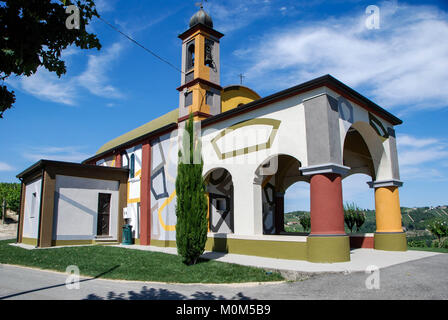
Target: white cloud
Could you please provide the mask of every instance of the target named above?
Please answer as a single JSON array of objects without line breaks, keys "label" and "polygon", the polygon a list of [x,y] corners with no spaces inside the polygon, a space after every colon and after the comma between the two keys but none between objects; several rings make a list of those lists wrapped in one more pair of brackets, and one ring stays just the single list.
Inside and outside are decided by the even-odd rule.
[{"label": "white cloud", "polygon": [[377,30],[370,30],[365,27],[366,16],[363,10],[358,16],[349,15],[319,21],[301,22],[296,26],[287,25],[276,30],[271,30],[254,43],[235,51],[236,56],[246,63],[246,73],[248,82],[257,88],[269,90],[286,88],[328,73],[353,87],[361,87],[363,93],[372,98],[375,102],[388,108],[398,106],[417,109],[426,108],[438,108],[447,106],[448,92],[442,84],[448,83],[448,42],[441,39],[448,39],[448,29],[447,14],[429,6],[394,5],[387,1],[379,5],[381,14],[381,28]]},{"label": "white cloud", "polygon": [[[71,106],[77,105],[78,99],[81,95],[80,90],[84,89],[88,90],[91,94],[101,97],[111,99],[123,98],[124,96],[119,89],[109,84],[110,80],[107,75],[108,71],[113,67],[113,62],[117,60],[123,49],[123,45],[120,41],[107,48],[103,48],[97,55],[89,55],[86,68],[80,75],[76,76],[70,75],[70,66],[67,67],[68,72],[59,78],[54,74],[41,67],[40,67],[36,73],[28,77],[18,77],[7,80],[8,84],[40,99]],[[71,47],[63,51],[63,58],[67,61],[74,55],[79,55],[81,50]]]},{"label": "white cloud", "polygon": [[123,43],[117,42],[105,50],[102,54],[96,55],[89,55],[88,60],[87,69],[80,75],[76,79],[79,85],[82,86],[93,94],[101,97],[112,98],[122,98],[123,94],[116,88],[108,84],[108,80],[106,73],[112,68],[114,59],[115,61],[123,49]]},{"label": "white cloud", "polygon": [[218,3],[217,1],[211,2],[206,4],[205,9],[211,16],[213,20],[215,29],[221,32],[228,33],[244,27],[259,19],[271,14],[271,5],[269,1],[263,0],[248,0],[244,1],[236,0],[230,0],[225,3]]},{"label": "white cloud", "polygon": [[448,144],[444,141],[440,139],[424,137],[418,138],[408,135],[399,135],[397,138],[397,144],[401,177],[403,180],[414,179],[445,179],[444,167],[443,163],[448,160]]},{"label": "white cloud", "polygon": [[72,106],[76,105],[75,100],[76,95],[73,89],[73,82],[64,75],[60,79],[54,74],[40,67],[36,73],[28,77],[18,77],[14,79],[10,79],[6,82],[17,88],[42,100],[52,101],[58,103]]},{"label": "white cloud", "polygon": [[42,159],[49,159],[59,161],[80,162],[90,157],[91,155],[87,153],[81,152],[82,147],[76,146],[55,147],[51,146],[38,146],[36,147],[32,147],[24,148],[25,151],[22,154],[23,157],[29,160],[34,161],[38,161]]},{"label": "white cloud", "polygon": [[15,169],[15,168],[6,163],[2,162],[0,162],[0,171],[14,171]]},{"label": "white cloud", "polygon": [[100,15],[105,12],[109,12],[115,10],[115,4],[116,0],[95,0],[95,4],[96,8]]}]

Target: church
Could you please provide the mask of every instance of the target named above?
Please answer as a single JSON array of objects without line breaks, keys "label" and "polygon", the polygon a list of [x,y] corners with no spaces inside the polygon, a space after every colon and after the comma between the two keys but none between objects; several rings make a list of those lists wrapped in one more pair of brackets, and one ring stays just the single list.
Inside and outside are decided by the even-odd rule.
[{"label": "church", "polygon": [[[179,96],[178,108],[106,143],[94,155],[80,163],[41,160],[19,174],[22,185],[20,218],[17,242],[42,247],[73,245],[121,243],[123,224],[132,225],[133,244],[176,248],[176,179],[180,138],[189,115],[193,115],[196,129],[201,138],[204,180],[207,187],[209,230],[206,250],[256,256],[329,263],[350,261],[350,248],[373,248],[378,250],[403,251],[407,249],[406,236],[402,228],[399,195],[400,180],[395,131],[395,126],[403,123],[400,119],[330,75],[324,75],[262,98],[253,90],[242,85],[220,86],[220,45],[223,34],[214,29],[212,18],[201,7],[191,19],[187,30],[178,36],[182,44],[181,84],[177,89]],[[375,198],[376,230],[375,234],[349,235],[345,232],[342,190],[342,179],[357,173],[369,175],[372,179],[369,185]],[[299,181],[309,184],[311,227],[310,233],[289,233],[284,231],[284,194],[290,186]]]}]

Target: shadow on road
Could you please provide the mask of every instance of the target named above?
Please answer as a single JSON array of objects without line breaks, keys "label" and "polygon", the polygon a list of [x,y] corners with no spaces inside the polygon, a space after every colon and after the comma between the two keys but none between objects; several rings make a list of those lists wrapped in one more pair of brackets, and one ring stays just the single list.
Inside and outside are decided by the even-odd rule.
[{"label": "shadow on road", "polygon": [[[62,284],[58,284],[56,285],[39,288],[25,291],[13,294],[6,296],[0,297],[0,300],[2,300],[30,293],[34,293],[34,292],[46,290],[59,287],[66,286],[66,282]],[[79,283],[85,282],[100,278],[106,274],[111,272],[119,267],[120,267],[120,265],[116,265],[110,269],[95,276],[96,277],[80,280]]]},{"label": "shadow on road", "polygon": [[[147,286],[143,286],[140,292],[130,291],[126,293],[118,293],[111,291],[108,293],[106,297],[102,297],[95,294],[90,294],[83,300],[230,300],[220,295],[216,295],[212,292],[202,292],[198,291],[194,293],[189,297],[185,295],[178,292],[165,289],[161,289],[149,288]],[[254,300],[251,298],[246,296],[241,292],[240,292],[230,299],[231,300]]]}]

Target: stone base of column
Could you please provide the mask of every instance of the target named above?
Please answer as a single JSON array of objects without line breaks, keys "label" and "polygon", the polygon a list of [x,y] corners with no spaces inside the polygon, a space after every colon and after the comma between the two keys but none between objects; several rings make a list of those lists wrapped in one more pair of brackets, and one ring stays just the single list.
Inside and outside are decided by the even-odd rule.
[{"label": "stone base of column", "polygon": [[307,260],[311,262],[321,263],[325,263],[344,262],[350,261],[350,243],[348,235],[311,235],[307,237]]},{"label": "stone base of column", "polygon": [[403,232],[392,232],[388,233],[376,232],[374,235],[374,249],[380,250],[393,251],[407,251],[407,245],[406,234]]}]

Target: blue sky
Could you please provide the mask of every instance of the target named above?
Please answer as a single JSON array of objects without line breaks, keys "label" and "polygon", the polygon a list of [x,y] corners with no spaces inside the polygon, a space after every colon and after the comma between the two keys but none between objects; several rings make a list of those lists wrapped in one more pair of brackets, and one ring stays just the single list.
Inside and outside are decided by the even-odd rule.
[{"label": "blue sky", "polygon": [[[283,0],[210,1],[203,6],[212,16],[216,30],[226,34],[221,43],[221,85],[238,84],[240,72],[246,76],[243,83],[264,96],[328,73],[340,80],[401,118],[405,123],[397,128],[400,170],[404,185],[400,190],[401,206],[419,206],[448,204],[448,6],[446,1],[295,1]],[[103,46],[102,51],[68,48],[63,55],[68,72],[60,78],[43,70],[28,78],[10,78],[7,83],[16,92],[17,100],[14,108],[6,112],[0,123],[1,148],[0,167],[0,181],[11,182],[16,181],[15,175],[41,158],[79,162],[93,155],[103,143],[177,107],[180,73],[158,60],[98,20],[94,20],[89,27],[99,38]],[[196,12],[195,1],[96,0],[98,10],[104,18],[173,64],[181,66],[181,42],[176,36],[187,29],[189,18]],[[373,192],[364,183],[370,179],[363,175],[355,175],[344,180],[344,201],[353,201],[365,208],[374,208]],[[286,210],[309,209],[308,186],[299,183],[287,190]],[[380,7],[380,28],[372,30],[365,27],[366,9],[370,4]]]}]

